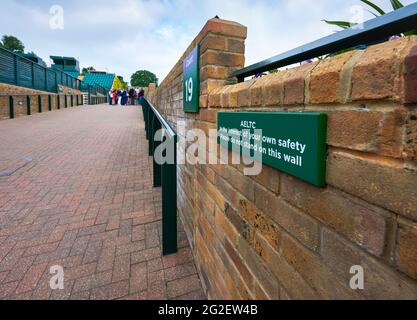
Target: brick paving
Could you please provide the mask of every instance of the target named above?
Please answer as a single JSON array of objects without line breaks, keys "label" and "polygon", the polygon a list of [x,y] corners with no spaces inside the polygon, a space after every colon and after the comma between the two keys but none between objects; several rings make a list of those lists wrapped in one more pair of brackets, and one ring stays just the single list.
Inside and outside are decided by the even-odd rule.
[{"label": "brick paving", "polygon": [[[101,105],[73,108],[28,116],[0,122],[0,299],[205,299],[202,290],[189,245],[182,227],[179,222],[179,253],[165,257],[161,256],[161,190],[152,188],[151,179],[151,160],[148,156],[141,111],[136,107],[121,107]],[[52,276],[50,266],[61,265],[64,269],[64,290],[52,290],[49,283]]]}]

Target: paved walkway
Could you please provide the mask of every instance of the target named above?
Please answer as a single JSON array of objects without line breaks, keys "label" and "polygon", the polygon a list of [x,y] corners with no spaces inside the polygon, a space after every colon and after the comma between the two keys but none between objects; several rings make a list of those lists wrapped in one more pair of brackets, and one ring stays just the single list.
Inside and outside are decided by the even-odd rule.
[{"label": "paved walkway", "polygon": [[[179,225],[179,253],[166,257],[161,257],[161,194],[159,189],[153,189],[151,183],[151,160],[147,155],[147,143],[144,136],[142,113],[138,107],[121,107],[101,105],[80,107],[34,115],[11,120],[0,121],[0,298],[5,299],[204,299],[189,246],[181,225]],[[50,289],[50,266],[61,265],[64,269],[64,290],[54,290]]]}]

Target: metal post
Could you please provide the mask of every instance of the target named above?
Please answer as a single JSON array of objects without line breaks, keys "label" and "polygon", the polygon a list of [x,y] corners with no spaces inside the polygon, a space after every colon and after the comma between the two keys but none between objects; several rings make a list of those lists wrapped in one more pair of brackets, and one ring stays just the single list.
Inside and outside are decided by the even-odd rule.
[{"label": "metal post", "polygon": [[148,115],[148,132],[149,138],[148,142],[149,148],[149,156],[153,156],[153,148],[154,138],[153,140],[154,134],[154,118],[155,116],[152,110],[151,112],[151,109]]},{"label": "metal post", "polygon": [[18,85],[19,85],[19,68],[20,70],[19,63],[19,57],[16,55],[14,55],[15,71],[15,84]]},{"label": "metal post", "polygon": [[170,137],[171,141],[170,142],[175,144],[174,151],[174,163],[172,164],[167,163],[162,166],[162,211],[163,215],[162,224],[162,235],[162,246],[163,256],[178,252],[177,243],[177,191],[176,150],[176,137]]},{"label": "metal post", "polygon": [[149,105],[147,103],[143,103],[142,107],[144,116],[145,128],[146,135],[146,139],[149,140],[149,134],[148,130],[149,124],[148,119],[149,109]]},{"label": "metal post", "polygon": [[31,70],[32,84],[32,88],[35,88],[35,76],[34,69],[34,65],[32,62],[31,66]]},{"label": "metal post", "polygon": [[41,113],[42,113],[42,96],[40,95],[38,95],[38,112]]},{"label": "metal post", "polygon": [[45,87],[45,91],[48,91],[48,85],[47,87],[48,79],[48,73],[46,68],[44,69],[45,73],[44,71],[45,77],[44,85]]},{"label": "metal post", "polygon": [[75,106],[74,105],[74,101],[73,100],[74,96],[72,94],[71,96],[71,107]]},{"label": "metal post", "polygon": [[65,99],[65,108],[68,108],[68,102],[67,99],[68,101],[67,96],[66,94],[64,95]]},{"label": "metal post", "polygon": [[58,92],[57,97],[57,108],[59,111],[60,107],[60,96]]},{"label": "metal post", "polygon": [[27,115],[31,115],[31,100],[29,94],[27,97]]},{"label": "metal post", "polygon": [[48,95],[48,110],[51,111],[52,111],[52,99],[51,95]]},{"label": "metal post", "polygon": [[9,98],[9,115],[10,119],[13,119],[14,117],[14,98],[15,97],[11,96]]},{"label": "metal post", "polygon": [[153,129],[154,133],[151,139],[153,141],[152,145],[153,151],[152,149],[153,159],[153,187],[159,187],[161,186],[161,182],[162,166],[158,163],[155,160],[157,147],[161,144],[161,141],[159,141],[155,140],[155,136],[157,132],[157,131],[161,129],[161,124],[157,118],[156,115],[153,119]]},{"label": "metal post", "polygon": [[59,93],[58,84],[58,72],[54,71],[55,73],[55,87],[56,87],[55,89],[57,93]]}]

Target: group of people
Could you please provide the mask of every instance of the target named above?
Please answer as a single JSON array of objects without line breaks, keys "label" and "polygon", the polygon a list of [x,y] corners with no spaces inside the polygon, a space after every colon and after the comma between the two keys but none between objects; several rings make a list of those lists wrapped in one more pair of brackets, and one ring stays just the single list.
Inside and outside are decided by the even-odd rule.
[{"label": "group of people", "polygon": [[111,90],[108,92],[109,102],[110,105],[116,104],[124,106],[129,104],[131,105],[140,104],[141,99],[144,95],[144,89],[142,88],[129,88],[128,90],[124,89],[115,90]]}]

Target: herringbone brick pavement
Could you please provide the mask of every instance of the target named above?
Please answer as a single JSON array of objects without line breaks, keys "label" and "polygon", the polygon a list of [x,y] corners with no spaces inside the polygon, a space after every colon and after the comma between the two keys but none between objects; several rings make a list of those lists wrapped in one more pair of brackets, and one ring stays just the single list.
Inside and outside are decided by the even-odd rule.
[{"label": "herringbone brick pavement", "polygon": [[[148,156],[141,111],[138,106],[121,107],[117,106],[99,105],[80,107],[34,115],[0,122],[0,298],[5,299],[205,299],[185,234],[179,222],[179,253],[166,257],[161,256],[161,191],[151,187],[151,160]],[[64,290],[54,290],[50,289],[50,266],[59,265],[64,268]]]}]

